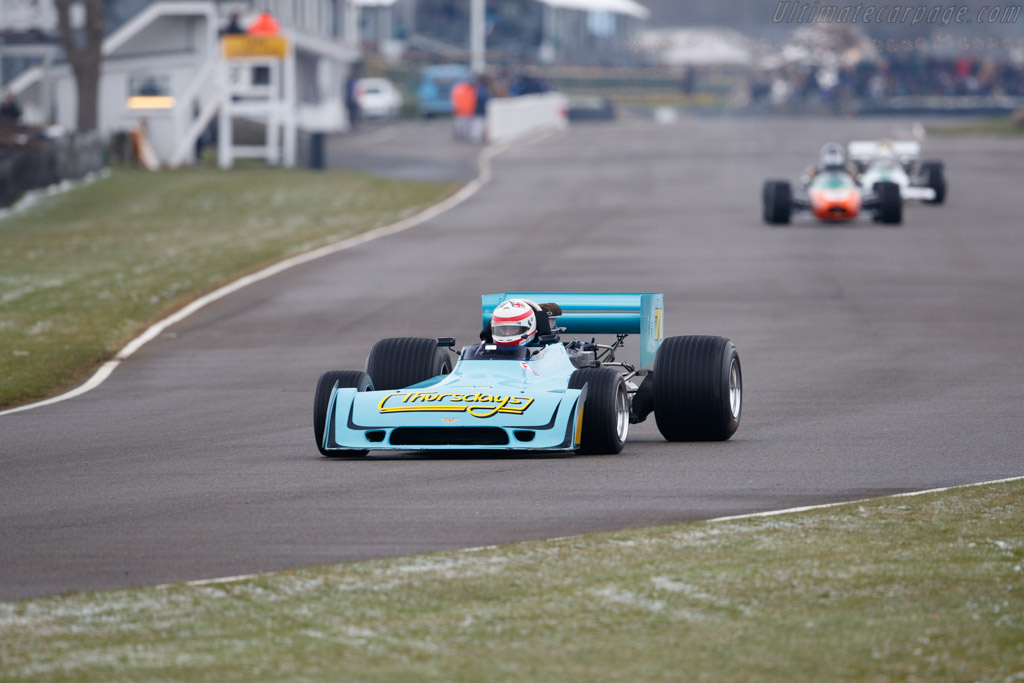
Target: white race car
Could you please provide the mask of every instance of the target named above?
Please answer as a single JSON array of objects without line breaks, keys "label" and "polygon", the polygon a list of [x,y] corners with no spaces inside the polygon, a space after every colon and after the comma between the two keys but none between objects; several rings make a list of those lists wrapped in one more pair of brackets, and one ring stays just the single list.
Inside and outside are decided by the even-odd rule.
[{"label": "white race car", "polygon": [[942,162],[928,161],[917,164],[920,153],[920,144],[913,141],[883,141],[852,141],[848,147],[848,156],[858,169],[860,186],[865,191],[871,191],[879,182],[890,182],[898,185],[902,200],[915,200],[933,204],[943,204],[947,189]]}]

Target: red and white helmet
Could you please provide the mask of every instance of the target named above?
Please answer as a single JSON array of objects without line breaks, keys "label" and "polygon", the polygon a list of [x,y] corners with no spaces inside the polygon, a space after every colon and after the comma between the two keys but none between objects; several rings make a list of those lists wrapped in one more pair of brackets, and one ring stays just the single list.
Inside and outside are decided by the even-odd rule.
[{"label": "red and white helmet", "polygon": [[537,330],[537,322],[535,310],[527,301],[520,299],[510,299],[499,304],[494,311],[491,321],[491,332],[494,343],[500,346],[525,346],[535,339]]}]

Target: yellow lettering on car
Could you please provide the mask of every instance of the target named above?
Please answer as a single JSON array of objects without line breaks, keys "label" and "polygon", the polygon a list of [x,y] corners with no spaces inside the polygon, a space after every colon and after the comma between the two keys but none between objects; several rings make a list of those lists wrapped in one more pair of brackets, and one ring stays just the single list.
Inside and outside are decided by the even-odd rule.
[{"label": "yellow lettering on car", "polygon": [[390,393],[385,395],[378,404],[378,412],[383,413],[424,412],[464,412],[478,418],[488,418],[500,413],[522,415],[535,400],[529,397],[477,394],[435,394],[420,392]]}]

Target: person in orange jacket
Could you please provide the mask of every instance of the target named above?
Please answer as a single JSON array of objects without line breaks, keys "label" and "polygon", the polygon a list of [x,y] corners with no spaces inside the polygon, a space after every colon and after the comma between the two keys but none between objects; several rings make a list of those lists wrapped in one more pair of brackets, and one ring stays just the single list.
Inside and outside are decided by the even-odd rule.
[{"label": "person in orange jacket", "polygon": [[469,140],[471,131],[470,127],[476,108],[476,90],[469,82],[460,82],[453,86],[451,93],[451,98],[453,110],[453,135],[456,140]]},{"label": "person in orange jacket", "polygon": [[247,33],[253,36],[275,36],[280,35],[280,24],[269,12],[263,11],[249,27]]}]

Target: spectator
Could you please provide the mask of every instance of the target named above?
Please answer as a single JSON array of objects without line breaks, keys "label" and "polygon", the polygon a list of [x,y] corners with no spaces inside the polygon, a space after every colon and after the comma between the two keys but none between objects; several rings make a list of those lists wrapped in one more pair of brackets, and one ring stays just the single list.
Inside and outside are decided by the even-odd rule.
[{"label": "spectator", "polygon": [[696,75],[694,67],[687,65],[680,83],[680,90],[685,96],[689,97],[695,94],[696,90]]},{"label": "spectator", "polygon": [[547,92],[549,88],[545,80],[531,70],[518,75],[513,81],[509,90],[509,96],[515,96],[542,93]]},{"label": "spectator", "polygon": [[472,122],[475,115],[477,95],[476,90],[470,83],[461,82],[452,87],[451,95],[453,110],[453,135],[456,140],[470,140],[472,136]]},{"label": "spectator", "polygon": [[481,75],[477,81],[476,92],[476,104],[472,127],[472,141],[479,143],[485,141],[486,133],[486,123],[487,103],[491,97],[490,80],[487,75]]},{"label": "spectator", "polygon": [[0,103],[0,118],[10,121],[10,123],[15,124],[19,122],[22,115],[22,111],[21,107],[13,93],[8,92]]},{"label": "spectator", "polygon": [[348,78],[345,85],[345,105],[351,129],[354,129],[358,126],[360,118],[360,110],[357,91],[359,76],[359,70],[358,65],[353,64]]},{"label": "spectator", "polygon": [[280,35],[281,31],[279,22],[268,12],[264,11],[258,15],[256,19],[251,23],[247,30],[248,35],[267,37],[276,36]]},{"label": "spectator", "polygon": [[240,26],[240,14],[237,12],[233,12],[230,16],[229,22],[225,28],[220,31],[221,35],[236,34],[243,34],[247,31]]}]

